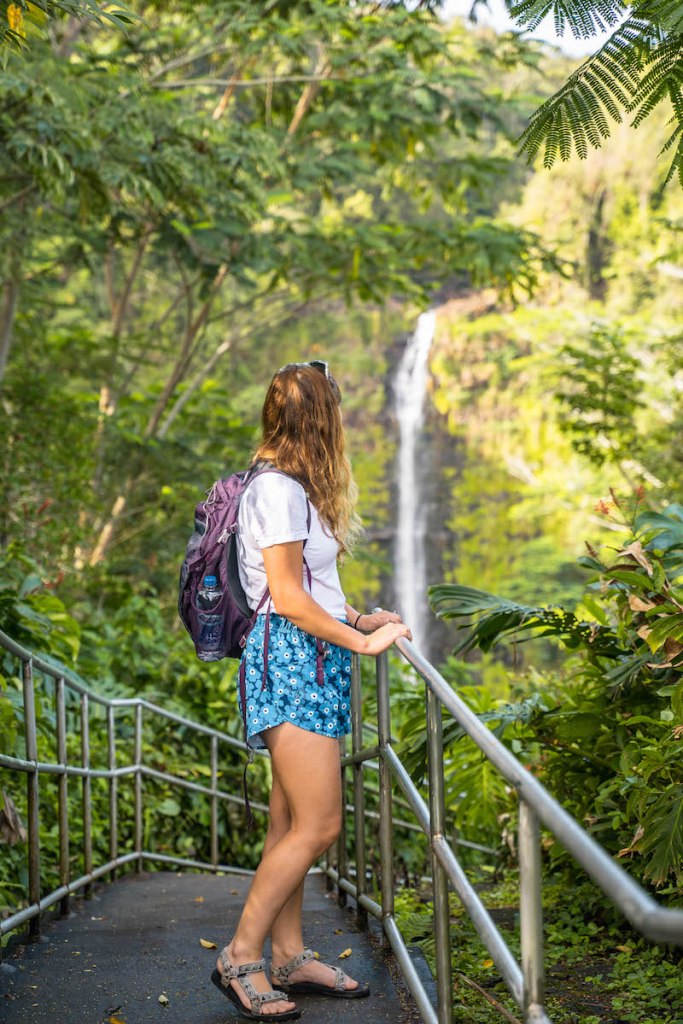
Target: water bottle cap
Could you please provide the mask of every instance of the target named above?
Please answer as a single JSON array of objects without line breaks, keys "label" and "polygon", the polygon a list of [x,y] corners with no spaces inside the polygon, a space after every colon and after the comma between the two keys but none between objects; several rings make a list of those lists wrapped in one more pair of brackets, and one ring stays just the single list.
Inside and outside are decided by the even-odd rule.
[{"label": "water bottle cap", "polygon": [[212,575],[208,575],[204,577],[204,585],[208,587],[216,586],[217,582],[216,576]]}]

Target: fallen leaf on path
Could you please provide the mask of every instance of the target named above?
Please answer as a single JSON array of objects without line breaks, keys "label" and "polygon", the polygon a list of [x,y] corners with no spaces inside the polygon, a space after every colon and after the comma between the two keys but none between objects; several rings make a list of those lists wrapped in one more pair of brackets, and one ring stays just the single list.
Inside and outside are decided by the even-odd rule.
[{"label": "fallen leaf on path", "polygon": [[194,898],[194,902],[201,903],[203,903],[205,898],[203,896],[199,896]]},{"label": "fallen leaf on path", "polygon": [[238,890],[233,888],[233,889],[230,890],[230,894],[235,895],[239,895],[239,891]]},{"label": "fallen leaf on path", "polygon": [[315,951],[314,950],[313,955],[314,959],[318,960],[319,958],[320,960],[320,956],[319,952]]},{"label": "fallen leaf on path", "polygon": [[169,1004],[169,1000],[167,996],[163,993],[158,997],[158,1001],[160,1004],[165,1006]]},{"label": "fallen leaf on path", "polygon": [[341,929],[335,929],[334,932],[335,935],[339,935],[343,934],[343,930]]},{"label": "fallen leaf on path", "polygon": [[340,953],[338,958],[340,959],[344,959],[349,957],[352,953],[352,948],[350,947]]},{"label": "fallen leaf on path", "polygon": [[116,1016],[110,1016],[108,1020],[108,1024],[125,1024],[125,1022],[120,1018]]},{"label": "fallen leaf on path", "polygon": [[209,940],[204,939],[200,939],[200,944],[203,948],[210,949],[216,949],[217,947],[216,943]]}]

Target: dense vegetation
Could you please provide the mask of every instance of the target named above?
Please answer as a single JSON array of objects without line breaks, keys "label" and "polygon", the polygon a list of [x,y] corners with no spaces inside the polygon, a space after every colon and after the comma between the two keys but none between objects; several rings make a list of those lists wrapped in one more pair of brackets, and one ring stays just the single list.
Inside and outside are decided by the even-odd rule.
[{"label": "dense vegetation", "polygon": [[[645,884],[679,903],[683,854],[681,763],[683,616],[681,265],[682,194],[658,154],[671,132],[662,103],[634,133],[622,124],[602,149],[546,170],[524,168],[515,143],[533,110],[554,93],[544,115],[580,101],[563,87],[575,66],[534,43],[437,22],[429,4],[346,5],[314,0],[257,5],[241,0],[193,4],[172,0],[101,8],[95,3],[44,3],[7,19],[11,34],[0,76],[0,352],[2,456],[0,628],[88,679],[101,694],[146,697],[238,737],[233,664],[200,665],[175,618],[175,578],[194,503],[218,473],[245,464],[254,442],[260,402],[272,369],[291,359],[325,355],[339,380],[368,539],[343,570],[348,597],[360,606],[391,599],[392,478],[396,439],[389,398],[397,347],[421,305],[439,303],[437,337],[432,352],[429,427],[441,489],[433,608],[451,624],[443,673],[500,736]],[[552,1006],[559,1021],[647,1020],[648,985],[657,987],[656,1020],[674,1022],[682,998],[674,954],[640,944],[584,886],[560,849],[546,841],[551,959],[576,938],[568,962],[583,990],[601,973],[601,998],[591,1010],[583,995]],[[447,784],[454,828],[499,850],[467,865],[513,930],[515,801],[495,773],[450,725]],[[206,799],[159,784],[146,788],[145,845],[191,857],[208,858]],[[459,1020],[495,1020],[480,989],[502,998],[484,955],[457,918]],[[396,665],[394,727],[417,779],[424,767],[423,698]],[[406,930],[430,952],[428,898],[419,888],[426,850],[412,840],[397,851],[408,887],[399,902]],[[152,729],[144,754],[159,771],[206,772],[207,750],[180,729]],[[0,747],[23,755],[18,665],[6,656],[0,679]],[[1,846],[0,913],[26,897],[25,848]],[[237,812],[220,817],[221,858],[252,866],[260,837],[245,835]],[[40,753],[53,757],[53,694],[46,686],[37,702]],[[54,801],[42,804],[46,884],[56,883]],[[93,722],[93,760],[105,764],[106,722]],[[120,783],[122,834],[128,835],[133,783]],[[225,752],[220,780],[236,788],[241,761]],[[2,785],[24,815],[23,787],[5,771]],[[105,784],[94,789],[96,820],[107,819]],[[559,905],[571,886],[586,917]],[[71,708],[69,754],[78,758],[78,728]],[[107,857],[109,837],[99,828],[96,855]],[[73,850],[82,828],[74,792]],[[546,5],[526,4],[520,14],[533,17]]]}]

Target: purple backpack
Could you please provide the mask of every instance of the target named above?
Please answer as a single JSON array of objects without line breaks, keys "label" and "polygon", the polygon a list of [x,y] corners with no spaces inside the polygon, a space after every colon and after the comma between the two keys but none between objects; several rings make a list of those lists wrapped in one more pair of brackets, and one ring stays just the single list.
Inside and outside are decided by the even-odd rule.
[{"label": "purple backpack", "polygon": [[[198,658],[204,661],[215,661],[226,657],[239,658],[258,613],[270,594],[267,588],[256,609],[250,609],[239,575],[237,553],[238,512],[241,498],[247,486],[264,472],[280,472],[268,464],[260,463],[246,470],[216,481],[203,501],[196,504],[194,518],[195,529],[189,540],[180,572],[178,609],[180,617],[193,640]],[[197,603],[197,595],[207,574],[216,577],[220,597],[210,613],[212,618],[219,617],[222,624],[222,634],[213,632],[210,643],[204,643],[206,614]]]}]

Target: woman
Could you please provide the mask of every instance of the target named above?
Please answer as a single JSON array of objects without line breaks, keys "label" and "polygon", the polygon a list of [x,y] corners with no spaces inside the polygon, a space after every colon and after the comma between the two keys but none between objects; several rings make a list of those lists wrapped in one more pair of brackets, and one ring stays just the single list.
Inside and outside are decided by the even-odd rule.
[{"label": "woman", "polygon": [[[252,748],[267,748],[273,762],[270,819],[262,857],[233,938],[220,954],[211,979],[246,1018],[296,1019],[300,1014],[290,996],[312,992],[345,999],[369,995],[369,990],[337,968],[318,962],[305,947],[302,932],[302,906],[305,875],[313,863],[338,838],[342,809],[339,737],[350,731],[350,652],[377,655],[410,632],[395,612],[361,613],[346,603],[337,572],[337,557],[347,551],[360,527],[354,511],[355,487],[345,449],[338,387],[324,362],[288,364],[276,373],[267,392],[262,415],[263,436],[254,458],[270,462],[279,472],[263,472],[245,490],[239,509],[239,556],[241,580],[252,607],[257,607],[268,585],[272,605],[269,624],[262,608],[242,657],[247,741]],[[262,954],[265,939],[271,934],[273,990],[266,976]],[[262,663],[267,638],[267,672]]]}]

